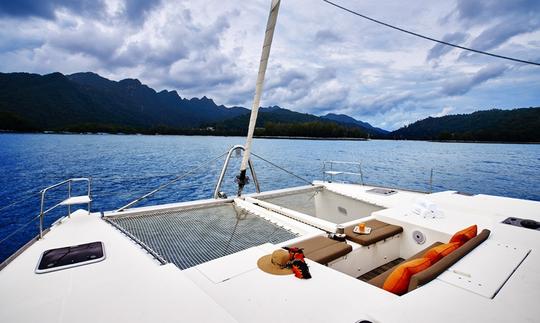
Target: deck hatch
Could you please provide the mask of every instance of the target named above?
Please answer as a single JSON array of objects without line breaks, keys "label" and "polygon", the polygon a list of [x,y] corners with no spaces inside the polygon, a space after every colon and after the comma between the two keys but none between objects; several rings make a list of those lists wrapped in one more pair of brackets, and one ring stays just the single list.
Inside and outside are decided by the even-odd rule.
[{"label": "deck hatch", "polygon": [[531,249],[523,246],[515,245],[491,239],[490,238],[473,250],[465,257],[453,265],[440,275],[437,279],[472,292],[490,299],[494,298],[507,282],[529,254]]},{"label": "deck hatch", "polygon": [[42,273],[59,270],[80,266],[101,261],[105,259],[105,254],[103,246],[103,243],[98,241],[84,244],[59,248],[47,250],[42,253],[36,269],[36,273]]},{"label": "deck hatch", "polygon": [[167,261],[173,263],[181,269],[186,269],[214,259],[267,243],[277,244],[295,238],[297,234],[228,203],[224,205],[191,209],[164,211],[151,211],[135,216],[111,217],[107,218],[133,236]]}]

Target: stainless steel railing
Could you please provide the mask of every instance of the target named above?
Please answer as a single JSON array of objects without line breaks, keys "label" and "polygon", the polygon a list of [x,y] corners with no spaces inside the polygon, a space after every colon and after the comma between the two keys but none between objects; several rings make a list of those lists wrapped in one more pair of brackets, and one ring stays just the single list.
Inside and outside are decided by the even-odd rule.
[{"label": "stainless steel railing", "polygon": [[[359,162],[333,161],[323,161],[323,181],[333,182],[335,176],[344,175],[351,175],[360,177],[360,183],[358,184],[366,185],[364,178],[364,173],[362,168],[362,164]],[[429,187],[428,191],[424,190],[412,189],[400,187],[396,187],[382,186],[375,184],[369,183],[368,185],[376,187],[381,187],[404,190],[422,193],[433,193],[434,168],[430,168],[429,179],[427,183]],[[337,165],[350,165],[358,167],[358,172],[343,171],[342,168],[336,168]]]},{"label": "stainless steel railing", "polygon": [[[72,215],[71,214],[71,205],[82,204],[88,204],[88,214],[91,210],[91,178],[71,178],[66,180],[47,187],[40,191],[41,195],[40,210],[39,219],[39,238],[41,239],[43,236],[43,223],[44,215],[51,211],[59,206],[68,206],[68,216]],[[46,193],[50,190],[67,184],[67,199],[64,200],[45,210],[44,209]],[[72,182],[87,182],[87,196],[80,196],[72,197]]]},{"label": "stainless steel railing", "polygon": [[[362,166],[360,162],[355,162],[333,161],[323,161],[323,181],[326,181],[327,177],[331,179],[328,181],[333,182],[334,176],[341,175],[351,175],[360,177],[360,183],[364,186],[364,181],[362,169]],[[354,172],[346,171],[336,170],[334,165],[350,165],[358,167],[358,172]]]},{"label": "stainless steel railing", "polygon": [[[218,180],[214,190],[213,199],[217,199],[224,196],[220,191],[223,180],[227,169],[229,164],[230,159],[235,152],[238,153],[245,150],[245,147],[241,145],[235,145],[229,150]],[[255,186],[257,193],[260,193],[260,187],[259,182],[254,169],[251,159],[248,159],[248,164]]]}]

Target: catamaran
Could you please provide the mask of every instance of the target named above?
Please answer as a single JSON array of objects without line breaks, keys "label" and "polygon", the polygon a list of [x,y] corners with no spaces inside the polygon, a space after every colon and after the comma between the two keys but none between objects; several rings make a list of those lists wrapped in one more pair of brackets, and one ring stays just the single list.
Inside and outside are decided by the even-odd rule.
[{"label": "catamaran", "polygon": [[[479,194],[470,195],[454,191],[430,193],[339,181],[340,176],[363,174],[343,170],[349,163],[329,162],[322,179],[303,186],[262,192],[251,160],[253,136],[280,0],[273,0],[267,26],[246,144],[232,147],[228,152],[212,197],[204,200],[140,207],[135,205],[173,182],[166,184],[119,209],[106,212],[92,212],[91,179],[73,178],[41,190],[40,234],[0,265],[0,322],[385,322],[538,322],[537,303],[540,298],[540,202]],[[67,206],[68,214],[46,229],[42,222],[50,210],[43,207],[49,190],[67,187],[67,197],[52,208]],[[220,189],[230,160],[237,152],[242,155],[236,196],[229,197]],[[86,185],[86,195],[71,196],[74,185]],[[243,188],[251,182],[257,192],[244,195]],[[78,205],[87,205],[86,209],[71,210]]]}]

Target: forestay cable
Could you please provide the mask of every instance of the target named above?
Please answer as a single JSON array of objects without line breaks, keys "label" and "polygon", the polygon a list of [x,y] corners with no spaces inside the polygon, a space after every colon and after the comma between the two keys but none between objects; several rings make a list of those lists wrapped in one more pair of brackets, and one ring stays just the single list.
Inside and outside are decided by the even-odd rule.
[{"label": "forestay cable", "polygon": [[214,158],[203,163],[187,172],[182,174],[178,176],[172,180],[162,185],[150,192],[142,196],[122,207],[116,210],[115,212],[120,212],[132,206],[146,198],[171,185],[176,182],[184,178],[200,169],[201,169],[221,158],[229,152],[226,152]]},{"label": "forestay cable", "polygon": [[347,8],[328,0],[321,0],[335,7],[348,12],[352,14],[371,21],[384,26],[421,38],[449,46],[485,55],[517,62],[527,64],[533,65],[540,66],[540,63],[515,58],[496,54],[479,50],[458,45],[437,39],[404,29],[372,18]]}]

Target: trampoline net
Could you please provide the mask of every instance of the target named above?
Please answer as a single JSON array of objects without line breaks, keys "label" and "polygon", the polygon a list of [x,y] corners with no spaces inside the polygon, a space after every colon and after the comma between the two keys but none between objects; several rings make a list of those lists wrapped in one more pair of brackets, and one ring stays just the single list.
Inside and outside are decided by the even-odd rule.
[{"label": "trampoline net", "polygon": [[108,218],[114,223],[141,241],[167,261],[173,263],[180,269],[184,269],[252,247],[267,243],[277,244],[298,237],[295,233],[230,204],[224,205],[194,209],[167,211],[160,211],[129,217]]}]

